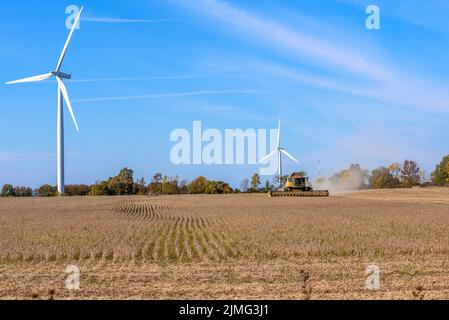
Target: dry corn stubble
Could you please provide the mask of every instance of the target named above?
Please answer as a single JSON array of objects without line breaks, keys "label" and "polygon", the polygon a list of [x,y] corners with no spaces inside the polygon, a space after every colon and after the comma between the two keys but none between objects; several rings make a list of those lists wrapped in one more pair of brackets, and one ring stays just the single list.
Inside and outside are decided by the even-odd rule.
[{"label": "dry corn stubble", "polygon": [[[414,299],[449,298],[449,193],[447,189],[367,191],[322,198],[269,198],[263,194],[219,195],[193,195],[150,197],[113,197],[0,199],[0,298],[55,299],[84,298],[88,299],[131,298],[163,299],[180,298],[247,298],[304,299],[399,298]],[[64,288],[66,264],[77,264],[81,271],[81,291],[69,291]],[[371,291],[365,289],[365,267],[373,263],[381,268],[381,290]]]}]

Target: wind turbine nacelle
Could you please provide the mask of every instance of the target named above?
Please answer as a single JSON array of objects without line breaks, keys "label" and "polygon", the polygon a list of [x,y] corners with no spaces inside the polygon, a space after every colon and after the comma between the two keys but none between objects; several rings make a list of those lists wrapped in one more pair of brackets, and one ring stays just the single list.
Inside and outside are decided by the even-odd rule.
[{"label": "wind turbine nacelle", "polygon": [[50,73],[54,76],[55,76],[59,77],[63,79],[71,79],[71,74],[69,74],[57,71],[53,71]]}]

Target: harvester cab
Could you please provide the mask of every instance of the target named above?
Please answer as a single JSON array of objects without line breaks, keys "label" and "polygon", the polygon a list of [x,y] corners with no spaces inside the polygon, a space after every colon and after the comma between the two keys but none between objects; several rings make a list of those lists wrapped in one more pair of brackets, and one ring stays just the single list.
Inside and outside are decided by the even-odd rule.
[{"label": "harvester cab", "polygon": [[288,176],[287,180],[284,187],[283,188],[284,191],[291,191],[295,190],[306,191],[313,191],[312,186],[310,182],[309,183],[309,178],[300,173],[292,173],[292,174]]}]

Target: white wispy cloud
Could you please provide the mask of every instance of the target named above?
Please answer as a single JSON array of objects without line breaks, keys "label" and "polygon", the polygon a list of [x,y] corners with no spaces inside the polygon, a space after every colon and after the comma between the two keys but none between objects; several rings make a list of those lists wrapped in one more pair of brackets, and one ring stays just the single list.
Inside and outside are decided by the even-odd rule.
[{"label": "white wispy cloud", "polygon": [[297,30],[277,21],[253,13],[227,3],[215,0],[196,0],[186,1],[174,0],[180,5],[212,18],[216,22],[225,23],[228,27],[232,26],[234,31],[242,36],[250,37],[271,50],[280,50],[295,57],[300,58],[302,62],[307,62],[312,65],[342,72],[351,72],[356,75],[380,80],[389,79],[391,70],[383,63],[379,63],[378,59],[371,55],[364,49],[349,43],[339,43],[313,34],[307,30]]},{"label": "white wispy cloud", "polygon": [[156,98],[172,98],[176,97],[199,96],[224,95],[231,94],[258,94],[271,92],[273,91],[263,90],[241,89],[235,90],[203,90],[184,92],[171,93],[155,94],[139,95],[123,96],[99,97],[79,99],[73,101],[79,103],[94,102],[111,101],[130,100],[134,100]]},{"label": "white wispy cloud", "polygon": [[303,83],[312,86],[334,91],[336,91],[353,95],[375,98],[377,97],[378,92],[358,83],[352,83],[348,81],[339,81],[330,77],[300,70],[291,66],[287,66],[282,64],[259,59],[251,59],[251,61],[246,61],[246,66],[255,72],[261,72],[269,74],[273,76]]},{"label": "white wispy cloud", "polygon": [[[170,81],[171,80],[187,80],[194,79],[217,78],[240,78],[246,76],[242,74],[214,74],[212,75],[181,75],[159,76],[121,77],[97,78],[74,79],[71,79],[67,82],[72,83],[89,83],[102,82],[139,81],[164,80]],[[56,82],[52,79],[38,82],[34,84],[47,84]]]},{"label": "white wispy cloud", "polygon": [[[70,80],[71,83],[82,83],[87,82],[85,83],[96,82],[107,82],[130,81],[135,81],[158,80],[180,80],[197,79],[210,78],[210,75],[174,75],[172,76],[159,76],[137,77],[122,77],[100,78],[82,79],[78,79]],[[214,75],[213,77],[233,78],[237,77],[241,77],[241,75]]]},{"label": "white wispy cloud", "polygon": [[[261,66],[272,73],[327,89],[370,97],[391,103],[409,107],[440,111],[449,111],[449,94],[446,89],[447,85],[447,79],[438,79],[423,72],[414,72],[407,66],[401,66],[401,61],[394,61],[386,58],[387,55],[379,54],[383,49],[375,47],[374,53],[371,49],[372,45],[361,37],[342,37],[338,39],[324,34],[319,34],[314,30],[293,28],[282,21],[276,21],[222,1],[216,0],[195,0],[187,1],[173,0],[178,4],[213,20],[214,23],[222,24],[226,27],[223,32],[235,32],[240,37],[253,40],[267,50],[280,52],[289,59],[293,58],[300,66],[308,65],[315,69],[305,74],[296,68],[288,68],[272,66]],[[347,34],[346,29],[338,30],[338,34]],[[344,42],[340,39],[349,39]]]},{"label": "white wispy cloud", "polygon": [[133,19],[127,18],[105,17],[90,17],[88,16],[84,18],[81,18],[81,21],[89,22],[104,23],[166,23],[175,22],[179,22],[182,20],[172,19]]}]

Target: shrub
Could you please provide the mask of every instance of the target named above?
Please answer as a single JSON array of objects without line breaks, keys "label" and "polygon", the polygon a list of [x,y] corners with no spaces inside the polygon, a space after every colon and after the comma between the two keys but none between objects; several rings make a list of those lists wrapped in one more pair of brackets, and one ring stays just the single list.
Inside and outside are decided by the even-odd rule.
[{"label": "shrub", "polygon": [[15,187],[14,189],[14,193],[16,197],[32,197],[33,195],[33,191],[31,188],[22,186],[23,187]]},{"label": "shrub", "polygon": [[91,190],[91,188],[90,186],[81,184],[82,185],[69,185],[65,186],[65,195],[68,196],[85,196],[89,194]]},{"label": "shrub", "polygon": [[36,190],[36,195],[40,197],[51,197],[56,196],[58,195],[58,191],[56,186],[52,186],[47,184],[44,184]]}]

